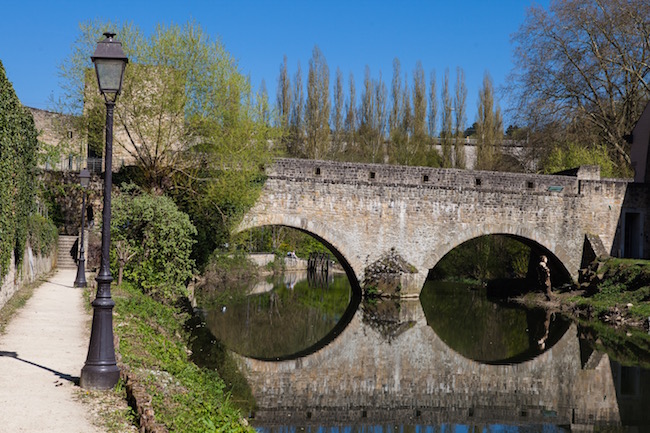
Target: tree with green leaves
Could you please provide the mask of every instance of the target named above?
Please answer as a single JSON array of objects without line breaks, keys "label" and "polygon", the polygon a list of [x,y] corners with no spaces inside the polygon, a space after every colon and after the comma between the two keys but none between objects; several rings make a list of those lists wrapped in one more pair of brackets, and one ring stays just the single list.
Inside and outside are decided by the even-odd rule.
[{"label": "tree with green leaves", "polygon": [[389,130],[389,158],[390,162],[400,164],[406,157],[408,142],[408,131],[404,129],[404,110],[403,99],[405,96],[402,89],[402,83],[401,64],[398,58],[393,59],[393,74],[391,83],[390,100],[390,104],[391,108],[388,120]]},{"label": "tree with green leaves", "polygon": [[388,96],[387,89],[380,73],[379,78],[375,83],[375,109],[374,122],[377,132],[372,148],[373,162],[379,162],[383,163],[385,159],[385,150],[386,130],[388,118],[387,103]]},{"label": "tree with green leaves", "polygon": [[71,114],[75,114],[91,132],[91,125],[104,120],[91,117],[101,115],[103,102],[97,90],[90,60],[100,34],[110,29],[115,30],[129,59],[122,92],[115,107],[115,147],[128,155],[140,174],[137,178],[141,186],[152,192],[171,194],[184,209],[192,214],[207,243],[203,246],[208,249],[222,243],[247,208],[254,203],[262,175],[260,168],[271,161],[273,154],[267,143],[275,137],[273,128],[264,119],[264,97],[254,93],[248,79],[239,70],[235,61],[218,41],[213,41],[198,24],[191,22],[184,25],[157,26],[150,35],[146,35],[134,25],[95,21],[81,24],[80,33],[69,58],[62,66],[64,96],[61,107]]},{"label": "tree with green leaves", "polygon": [[381,111],[377,108],[377,88],[379,84],[371,78],[370,69],[366,65],[364,77],[363,90],[361,97],[361,103],[359,111],[358,150],[357,157],[359,161],[378,163],[382,162],[383,156],[382,149],[377,145],[381,141],[379,120],[376,114]]},{"label": "tree with green leaves", "polygon": [[287,67],[287,57],[285,54],[280,70],[280,74],[278,79],[277,96],[277,108],[279,124],[278,125],[283,131],[288,131],[291,112],[292,97],[291,88],[291,82]]}]

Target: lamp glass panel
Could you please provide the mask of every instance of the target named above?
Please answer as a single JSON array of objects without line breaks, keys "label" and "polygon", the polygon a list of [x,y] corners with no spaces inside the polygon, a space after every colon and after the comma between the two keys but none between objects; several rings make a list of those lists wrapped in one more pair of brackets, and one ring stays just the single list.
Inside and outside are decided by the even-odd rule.
[{"label": "lamp glass panel", "polygon": [[119,59],[95,59],[95,65],[99,82],[99,87],[101,92],[115,93],[119,91],[120,87],[124,65],[124,61]]}]

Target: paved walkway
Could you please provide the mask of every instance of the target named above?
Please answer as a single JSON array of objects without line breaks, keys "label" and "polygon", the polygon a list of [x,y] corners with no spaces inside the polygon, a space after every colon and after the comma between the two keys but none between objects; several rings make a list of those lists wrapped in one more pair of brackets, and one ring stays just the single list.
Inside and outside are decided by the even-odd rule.
[{"label": "paved walkway", "polygon": [[36,288],[33,295],[7,326],[5,334],[0,336],[0,432],[97,433],[102,431],[91,424],[87,406],[79,401],[77,396],[80,389],[77,384],[87,354],[89,339],[89,321],[91,317],[84,309],[81,289],[73,288],[76,270],[60,269],[49,280]]}]

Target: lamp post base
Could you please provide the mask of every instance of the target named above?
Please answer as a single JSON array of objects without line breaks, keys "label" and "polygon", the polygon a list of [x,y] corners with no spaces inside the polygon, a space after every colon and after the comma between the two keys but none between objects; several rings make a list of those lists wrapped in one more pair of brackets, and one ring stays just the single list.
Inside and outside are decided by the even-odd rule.
[{"label": "lamp post base", "polygon": [[85,274],[85,260],[83,259],[79,259],[76,277],[74,283],[74,287],[79,288],[83,288],[87,287],[87,282]]},{"label": "lamp post base", "polygon": [[87,364],[81,369],[80,386],[85,389],[104,390],[112,389],[117,383],[120,377],[120,370],[118,366],[114,364],[112,365],[91,365]]},{"label": "lamp post base", "polygon": [[88,356],[81,372],[80,383],[81,388],[105,390],[113,388],[118,382],[120,375],[120,371],[117,365],[114,347],[114,340],[112,321],[112,310],[115,304],[110,297],[110,283],[113,279],[109,276],[98,275],[96,279],[98,283],[97,298],[91,303],[94,310]]}]

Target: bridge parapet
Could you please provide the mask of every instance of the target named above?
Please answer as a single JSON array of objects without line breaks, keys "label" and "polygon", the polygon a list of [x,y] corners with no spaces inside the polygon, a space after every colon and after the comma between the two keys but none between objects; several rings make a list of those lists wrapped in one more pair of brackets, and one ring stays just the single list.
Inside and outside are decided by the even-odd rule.
[{"label": "bridge parapet", "polygon": [[[592,170],[575,171],[564,175],[547,175],[524,173],[516,173],[406,166],[398,166],[382,164],[351,163],[317,160],[307,160],[282,158],[276,160],[274,164],[266,169],[266,173],[269,177],[290,180],[316,181],[326,183],[340,183],[385,186],[403,186],[425,188],[473,189],[486,191],[528,193],[555,195],[575,195],[581,193],[580,186],[584,178],[597,182],[611,183],[619,185],[626,185],[628,181],[622,180],[599,181],[594,179]],[[583,177],[582,172],[591,174]]]}]

